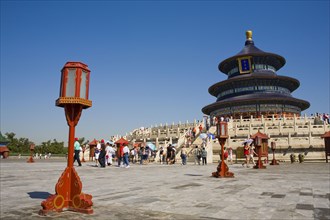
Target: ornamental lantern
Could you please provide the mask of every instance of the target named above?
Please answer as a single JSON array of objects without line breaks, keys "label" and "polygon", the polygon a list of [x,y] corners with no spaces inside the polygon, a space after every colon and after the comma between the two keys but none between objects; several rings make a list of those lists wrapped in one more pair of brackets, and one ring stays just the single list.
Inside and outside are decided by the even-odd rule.
[{"label": "ornamental lantern", "polygon": [[255,166],[253,167],[256,169],[262,169],[266,168],[263,164],[260,157],[265,156],[268,158],[268,141],[269,137],[265,134],[264,134],[259,131],[257,133],[251,136],[252,137],[250,138],[254,140],[254,144],[257,150],[258,158],[258,160]]},{"label": "ornamental lantern", "polygon": [[90,71],[88,68],[88,66],[80,62],[67,62],[63,68],[61,72],[61,76],[60,97],[56,101],[56,106],[65,107],[65,104],[81,104],[84,109],[88,108],[92,106],[92,101],[88,100],[89,90]]},{"label": "ornamental lantern", "polygon": [[35,148],[35,144],[33,143],[31,143],[30,146],[30,154],[31,154],[29,159],[27,161],[28,163],[32,163],[35,162],[33,158],[33,156]]},{"label": "ornamental lantern", "polygon": [[221,160],[217,168],[217,171],[212,173],[212,176],[218,178],[223,178],[234,177],[234,173],[230,172],[228,167],[226,163],[225,164],[224,151],[224,147],[226,140],[229,136],[228,135],[228,123],[222,120],[220,122],[219,119],[216,125],[217,133],[217,137],[219,142],[221,146]]},{"label": "ornamental lantern", "polygon": [[272,165],[279,165],[279,164],[275,158],[276,143],[274,142],[275,141],[271,142],[271,149],[273,153],[273,159],[271,163],[269,164]]},{"label": "ornamental lantern", "polygon": [[68,159],[66,168],[60,177],[55,187],[56,194],[50,196],[40,204],[43,208],[38,214],[44,215],[51,211],[55,211],[60,212],[66,209],[77,212],[89,214],[93,214],[92,203],[92,195],[82,193],[82,184],[79,176],[73,166],[75,127],[78,123],[83,109],[88,108],[92,106],[92,101],[88,100],[90,72],[87,65],[80,62],[67,62],[61,72],[61,77],[60,96],[56,101],[56,106],[64,108],[69,131]]}]

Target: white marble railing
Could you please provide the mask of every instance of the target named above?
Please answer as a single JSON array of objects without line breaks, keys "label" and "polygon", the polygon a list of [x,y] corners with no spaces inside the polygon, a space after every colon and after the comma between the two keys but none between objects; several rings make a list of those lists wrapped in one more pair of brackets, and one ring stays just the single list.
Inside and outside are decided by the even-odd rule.
[{"label": "white marble railing", "polygon": [[[269,142],[274,141],[276,142],[277,146],[284,148],[290,146],[294,148],[314,146],[319,146],[320,147],[324,146],[324,141],[321,137],[324,133],[330,130],[330,125],[325,123],[321,124],[315,124],[316,117],[306,117],[308,116],[298,117],[270,118],[254,118],[252,117],[248,119],[230,119],[228,123],[229,133],[229,138],[225,145],[235,148],[242,145],[240,144],[252,135],[259,131],[268,135],[270,138]],[[180,142],[177,147],[181,147],[185,134],[189,129],[199,125],[196,121],[192,123],[165,125],[156,126],[149,129],[151,131],[146,134],[134,134],[132,133],[125,137],[129,140],[142,141],[150,141],[156,143],[156,146],[162,145],[165,142],[176,143]],[[214,134],[214,129],[210,129]],[[203,123],[204,119],[199,122]]]}]

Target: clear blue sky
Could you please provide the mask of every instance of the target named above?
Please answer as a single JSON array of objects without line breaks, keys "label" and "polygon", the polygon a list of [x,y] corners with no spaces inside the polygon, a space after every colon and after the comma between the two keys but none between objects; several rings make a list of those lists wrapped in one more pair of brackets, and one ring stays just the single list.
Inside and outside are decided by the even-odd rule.
[{"label": "clear blue sky", "polygon": [[59,97],[60,71],[67,61],[79,61],[88,65],[91,71],[90,98],[93,102],[93,106],[83,112],[76,130],[76,136],[88,139],[107,139],[112,135],[118,134],[123,135],[141,126],[148,127],[152,125],[199,119],[203,117],[201,108],[214,102],[215,98],[208,93],[208,88],[215,83],[226,79],[226,75],[218,71],[218,63],[237,53],[244,47],[246,29],[252,30],[255,45],[264,51],[276,53],[284,57],[288,63],[276,74],[297,78],[301,84],[292,96],[311,102],[311,107],[302,113],[309,115],[316,112],[329,112],[329,1],[158,1],[1,1],[1,133],[14,132],[17,137],[25,137],[37,143],[54,139],[67,142],[68,130],[63,109],[55,106],[55,100]]}]

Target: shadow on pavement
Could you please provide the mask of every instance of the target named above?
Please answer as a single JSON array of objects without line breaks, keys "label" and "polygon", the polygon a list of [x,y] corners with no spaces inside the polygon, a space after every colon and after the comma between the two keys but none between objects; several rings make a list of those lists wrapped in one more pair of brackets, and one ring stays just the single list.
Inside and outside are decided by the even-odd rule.
[{"label": "shadow on pavement", "polygon": [[30,198],[37,199],[47,199],[51,195],[49,192],[45,192],[36,191],[32,192],[28,192],[27,194],[29,194]]}]

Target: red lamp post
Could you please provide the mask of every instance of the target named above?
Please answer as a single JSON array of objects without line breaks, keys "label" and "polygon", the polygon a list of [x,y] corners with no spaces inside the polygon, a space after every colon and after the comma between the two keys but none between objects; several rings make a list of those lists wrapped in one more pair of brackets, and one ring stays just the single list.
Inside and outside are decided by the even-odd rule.
[{"label": "red lamp post", "polygon": [[35,147],[35,145],[36,144],[32,143],[30,145],[30,157],[27,161],[27,163],[31,163],[35,162],[33,158],[34,151]]},{"label": "red lamp post", "polygon": [[273,159],[271,163],[269,164],[272,165],[278,165],[280,164],[276,161],[275,156],[276,143],[275,142],[271,142],[271,149],[273,153]]},{"label": "red lamp post", "polygon": [[92,214],[94,210],[90,207],[93,205],[91,195],[82,193],[82,183],[76,171],[73,166],[74,142],[75,132],[75,127],[78,123],[83,109],[88,108],[92,106],[92,101],[88,100],[90,72],[87,65],[80,62],[67,62],[61,72],[61,83],[60,96],[56,101],[56,106],[64,108],[67,122],[69,129],[69,139],[67,167],[66,168],[60,177],[55,187],[55,194],[49,197],[41,203],[42,209],[39,214],[44,215],[50,211],[55,211],[60,212],[64,209],[88,214]]},{"label": "red lamp post", "polygon": [[212,173],[212,176],[218,178],[223,178],[234,177],[234,173],[230,172],[228,167],[226,163],[225,164],[224,151],[224,147],[226,140],[227,138],[228,140],[228,126],[227,122],[222,121],[218,120],[218,123],[216,124],[217,128],[217,137],[221,146],[221,161],[218,166],[217,169],[217,171]]}]

